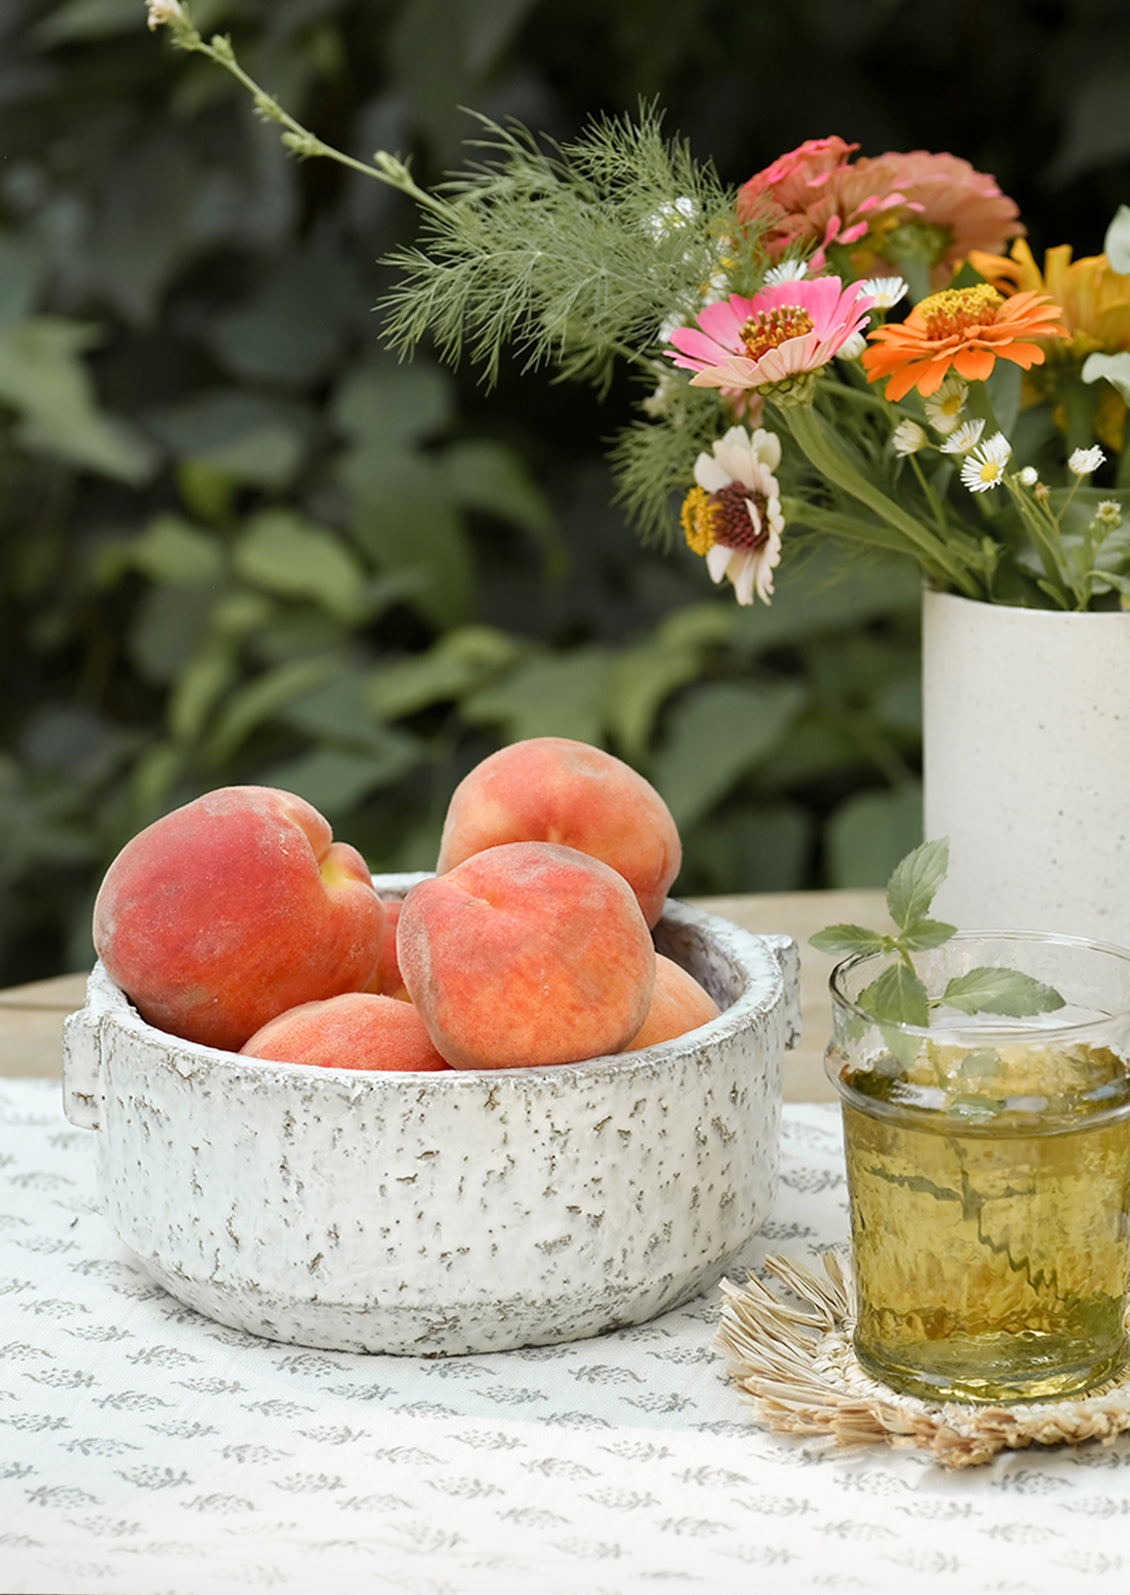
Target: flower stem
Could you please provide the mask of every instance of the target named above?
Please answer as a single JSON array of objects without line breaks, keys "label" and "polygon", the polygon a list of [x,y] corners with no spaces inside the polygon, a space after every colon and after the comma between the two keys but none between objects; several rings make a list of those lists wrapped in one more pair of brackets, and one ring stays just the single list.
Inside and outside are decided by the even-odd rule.
[{"label": "flower stem", "polygon": [[1030,533],[1048,579],[1044,589],[1051,596],[1053,588],[1060,607],[1066,611],[1072,608],[1072,596],[1078,609],[1086,609],[1087,599],[1065,556],[1060,538],[1059,521],[1042,505],[1033,504],[1027,492],[1019,484],[1015,476],[1006,477],[1006,484],[1016,505],[1023,523]]},{"label": "flower stem", "polygon": [[230,73],[251,94],[256,110],[261,117],[282,127],[281,137],[284,144],[302,158],[317,157],[326,158],[387,184],[411,198],[424,208],[442,217],[451,216],[453,207],[420,187],[412,177],[406,163],[398,157],[384,151],[375,152],[370,163],[356,159],[323,142],[288,113],[240,66],[229,37],[216,34],[207,42],[196,29],[182,0],[179,5],[158,16],[151,4],[151,19],[169,26],[174,46],[192,53],[200,53]]},{"label": "flower stem", "polygon": [[943,507],[933,487],[929,481],[916,454],[911,454],[908,460],[926,501],[931,507],[939,536],[944,538],[948,530]]},{"label": "flower stem", "polygon": [[[969,598],[983,597],[982,587],[962,556],[958,555],[915,516],[889,497],[863,474],[832,436],[810,406],[793,406],[781,412],[794,438],[812,465],[833,483],[870,508],[901,535],[907,552],[913,553],[932,576],[941,576]],[[978,552],[977,562],[983,564],[983,556]]]}]

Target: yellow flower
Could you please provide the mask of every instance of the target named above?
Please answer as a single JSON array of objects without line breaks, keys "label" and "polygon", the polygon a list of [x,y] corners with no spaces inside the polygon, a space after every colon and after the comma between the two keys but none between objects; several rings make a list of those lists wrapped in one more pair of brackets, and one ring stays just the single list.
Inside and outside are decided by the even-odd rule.
[{"label": "yellow flower", "polygon": [[1014,241],[1009,258],[970,251],[969,264],[1005,295],[1025,290],[1048,294],[1062,310],[1070,341],[1048,347],[1049,357],[1083,359],[1094,351],[1113,353],[1130,350],[1130,275],[1116,273],[1103,255],[1084,257],[1072,262],[1072,246],[1064,245],[1046,250],[1042,274],[1024,238]]},{"label": "yellow flower", "polygon": [[[1054,404],[1056,383],[1066,361],[1076,371],[1091,352],[1114,354],[1130,350],[1130,275],[1113,271],[1105,255],[1089,256],[1072,261],[1072,247],[1064,244],[1046,251],[1042,273],[1024,239],[1017,239],[1007,258],[971,250],[968,263],[996,288],[1008,296],[1023,291],[1047,293],[1061,309],[1069,338],[1046,346],[1048,366],[1025,376],[1021,399],[1026,406],[1049,398]],[[1121,448],[1126,405],[1112,385],[1103,383],[1095,417],[1095,433],[1113,449]]]}]

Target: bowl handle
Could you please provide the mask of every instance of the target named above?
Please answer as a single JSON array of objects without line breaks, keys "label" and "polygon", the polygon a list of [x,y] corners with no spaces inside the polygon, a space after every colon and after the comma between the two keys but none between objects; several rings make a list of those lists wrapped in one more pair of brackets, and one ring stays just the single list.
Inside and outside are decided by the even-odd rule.
[{"label": "bowl handle", "polygon": [[100,1129],[103,1098],[101,1061],[101,1017],[87,1007],[69,1015],[64,1022],[63,1043],[63,1105],[66,1119],[76,1127],[94,1130]]}]

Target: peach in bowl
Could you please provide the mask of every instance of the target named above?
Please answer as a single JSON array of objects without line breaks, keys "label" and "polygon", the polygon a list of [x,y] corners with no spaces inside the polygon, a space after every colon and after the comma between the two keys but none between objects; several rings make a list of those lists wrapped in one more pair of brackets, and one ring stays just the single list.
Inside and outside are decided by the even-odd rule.
[{"label": "peach in bowl", "polygon": [[[783,1049],[795,1039],[798,1012],[796,946],[786,937],[758,937],[696,907],[669,900],[653,932],[656,951],[695,977],[719,1012],[675,1040],[549,1067],[373,1069],[278,1062],[179,1038],[144,1020],[99,962],[91,974],[85,1006],[66,1021],[63,1089],[68,1118],[95,1133],[101,1206],[120,1242],[171,1295],[215,1320],[277,1341],[358,1352],[457,1355],[577,1339],[650,1319],[713,1285],[769,1215],[776,1192]],[[397,906],[426,875],[374,877],[381,902]]]}]

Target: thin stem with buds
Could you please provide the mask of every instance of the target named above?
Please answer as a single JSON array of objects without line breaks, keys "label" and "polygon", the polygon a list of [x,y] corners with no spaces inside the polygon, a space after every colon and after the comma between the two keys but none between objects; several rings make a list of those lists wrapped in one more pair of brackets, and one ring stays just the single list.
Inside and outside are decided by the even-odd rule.
[{"label": "thin stem with buds", "polygon": [[206,41],[193,23],[183,0],[148,0],[149,27],[168,26],[175,48],[203,55],[230,73],[250,93],[257,113],[265,120],[281,126],[281,142],[301,158],[326,158],[391,186],[438,216],[448,217],[453,213],[450,205],[420,187],[412,177],[406,162],[386,151],[375,151],[369,163],[357,159],[325,143],[293,117],[242,68],[228,36],[216,34]]}]

